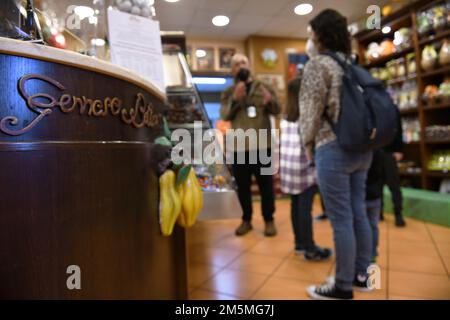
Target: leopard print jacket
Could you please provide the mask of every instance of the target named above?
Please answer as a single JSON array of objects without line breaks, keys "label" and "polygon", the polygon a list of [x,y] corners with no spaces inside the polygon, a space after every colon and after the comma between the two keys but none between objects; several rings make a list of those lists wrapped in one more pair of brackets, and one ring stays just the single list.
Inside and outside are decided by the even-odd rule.
[{"label": "leopard print jacket", "polygon": [[[343,70],[338,63],[328,56],[322,55],[318,55],[310,60],[305,66],[299,98],[300,118],[300,129],[305,146],[317,148],[332,141],[336,140],[336,136],[333,132],[331,126],[324,116],[326,111],[329,119],[336,123],[340,109],[340,91],[342,83]],[[342,54],[338,53],[342,58],[346,57]]]}]

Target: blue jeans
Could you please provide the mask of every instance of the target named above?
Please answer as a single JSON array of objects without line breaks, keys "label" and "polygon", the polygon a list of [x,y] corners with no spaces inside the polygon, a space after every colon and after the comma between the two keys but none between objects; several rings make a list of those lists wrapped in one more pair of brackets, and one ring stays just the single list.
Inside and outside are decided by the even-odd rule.
[{"label": "blue jeans", "polygon": [[372,232],[372,260],[375,260],[378,255],[377,248],[378,248],[379,236],[379,231],[378,227],[382,202],[381,197],[380,199],[368,200],[366,202],[367,209],[367,213]]},{"label": "blue jeans", "polygon": [[365,199],[366,195],[366,182],[368,170],[371,164],[372,152],[349,152],[340,147],[336,140],[319,147],[316,151],[316,164],[319,188],[324,199],[326,210],[332,225],[336,255],[336,286],[342,290],[352,290],[352,284],[356,274],[367,274],[367,269],[370,263],[372,251],[372,236],[366,209]]}]

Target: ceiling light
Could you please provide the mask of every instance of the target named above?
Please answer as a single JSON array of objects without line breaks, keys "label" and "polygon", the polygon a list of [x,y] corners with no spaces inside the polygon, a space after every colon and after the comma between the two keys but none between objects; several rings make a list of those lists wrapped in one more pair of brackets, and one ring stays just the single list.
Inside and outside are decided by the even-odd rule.
[{"label": "ceiling light", "polygon": [[196,51],[196,55],[198,58],[202,58],[206,57],[207,54],[205,50],[201,49],[197,49]]},{"label": "ceiling light", "polygon": [[391,27],[387,26],[386,26],[382,28],[382,32],[383,34],[387,34],[391,32]]},{"label": "ceiling light", "polygon": [[304,4],[297,5],[294,10],[295,14],[300,15],[306,15],[312,12],[313,11],[313,7],[311,4],[307,3],[302,3]]},{"label": "ceiling light", "polygon": [[93,11],[95,10],[90,7],[86,6],[77,6],[76,8],[75,6],[74,13],[77,15],[82,19],[93,16],[95,12]]},{"label": "ceiling light", "polygon": [[229,24],[230,20],[227,16],[221,15],[217,15],[219,16],[215,16],[212,20],[213,25],[220,27],[225,26]]},{"label": "ceiling light", "polygon": [[203,77],[195,77],[194,76],[193,81],[195,84],[214,85],[222,85],[226,83],[226,79],[224,78]]},{"label": "ceiling light", "polygon": [[101,47],[105,45],[105,40],[100,38],[93,38],[95,39],[91,39],[91,45]]},{"label": "ceiling light", "polygon": [[173,3],[180,1],[178,0],[165,0],[166,2]]}]

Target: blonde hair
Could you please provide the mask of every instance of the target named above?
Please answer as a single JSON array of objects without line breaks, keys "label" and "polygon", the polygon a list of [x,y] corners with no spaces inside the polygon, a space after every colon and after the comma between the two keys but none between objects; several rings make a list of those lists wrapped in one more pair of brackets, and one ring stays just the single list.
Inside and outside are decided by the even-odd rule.
[{"label": "blonde hair", "polygon": [[235,53],[237,54],[234,54],[231,60],[231,66],[232,66],[238,62],[239,61],[244,59],[245,60],[247,64],[249,64],[249,60],[247,56],[243,54],[239,53]]}]

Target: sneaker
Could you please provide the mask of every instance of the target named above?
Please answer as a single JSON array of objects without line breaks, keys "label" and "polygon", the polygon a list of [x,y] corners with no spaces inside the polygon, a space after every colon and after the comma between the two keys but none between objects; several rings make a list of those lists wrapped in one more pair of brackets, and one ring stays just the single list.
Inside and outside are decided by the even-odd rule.
[{"label": "sneaker", "polygon": [[324,213],[323,213],[319,215],[314,218],[316,221],[320,221],[327,220],[328,218],[328,216]]},{"label": "sneaker", "polygon": [[243,221],[240,226],[236,229],[235,234],[237,236],[242,236],[246,234],[252,230],[252,226],[250,222],[246,221]]},{"label": "sneaker", "polygon": [[264,234],[266,237],[272,237],[276,235],[277,233],[275,226],[274,221],[269,221],[265,223],[265,227]]},{"label": "sneaker", "polygon": [[353,283],[353,288],[355,291],[362,292],[371,292],[374,290],[368,286],[368,277],[367,275],[363,275],[357,274],[359,275],[356,275],[354,280]]},{"label": "sneaker", "polygon": [[353,291],[345,291],[340,289],[335,286],[335,284],[326,283],[319,286],[311,286],[306,289],[307,293],[312,299],[317,300],[348,300],[353,299]]},{"label": "sneaker", "polygon": [[404,221],[403,217],[399,216],[401,217],[396,217],[395,220],[395,225],[398,227],[404,227],[406,226],[406,222]]},{"label": "sneaker", "polygon": [[[352,285],[354,290],[360,292],[371,292],[374,290],[370,288],[369,289],[367,282],[368,278],[366,276],[356,275]],[[335,284],[335,277],[331,276],[326,278],[326,283],[333,285]]]},{"label": "sneaker", "polygon": [[296,245],[295,249],[294,254],[295,252],[295,255],[303,256],[306,251],[303,247],[297,247]]},{"label": "sneaker", "polygon": [[305,252],[304,257],[306,260],[311,261],[323,261],[329,259],[332,255],[332,250],[327,248],[316,247],[314,251],[310,252]]}]

